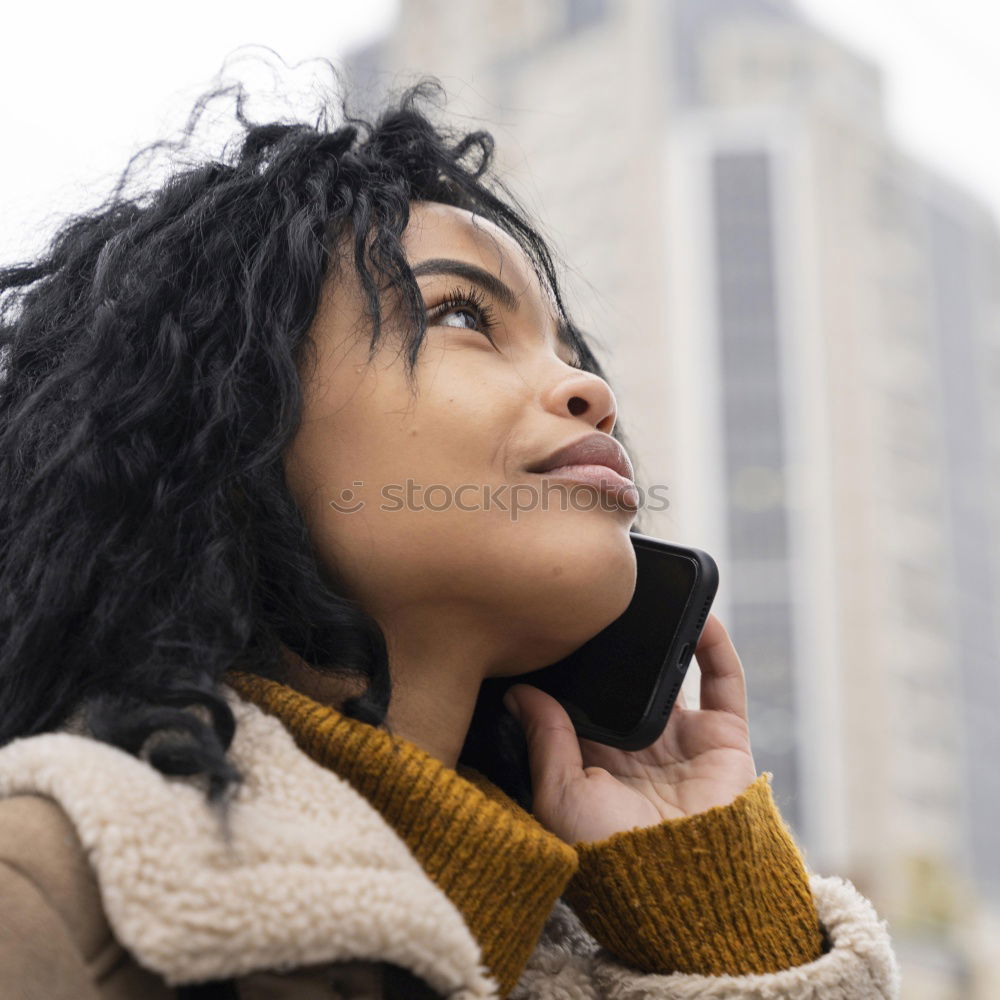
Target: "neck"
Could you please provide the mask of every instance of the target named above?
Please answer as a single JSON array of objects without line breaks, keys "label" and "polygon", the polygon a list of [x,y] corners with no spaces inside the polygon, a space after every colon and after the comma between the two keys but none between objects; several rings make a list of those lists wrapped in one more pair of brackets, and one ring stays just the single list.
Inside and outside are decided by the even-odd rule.
[{"label": "neck", "polygon": [[[467,735],[482,681],[488,675],[487,658],[477,654],[476,644],[468,640],[469,632],[456,628],[447,636],[437,636],[433,643],[422,638],[420,633],[385,629],[393,684],[386,722],[393,733],[410,741],[449,768],[455,769]],[[285,651],[286,683],[316,701],[340,710],[344,700],[360,693],[364,687],[363,678],[332,676],[316,670],[286,647]]]}]

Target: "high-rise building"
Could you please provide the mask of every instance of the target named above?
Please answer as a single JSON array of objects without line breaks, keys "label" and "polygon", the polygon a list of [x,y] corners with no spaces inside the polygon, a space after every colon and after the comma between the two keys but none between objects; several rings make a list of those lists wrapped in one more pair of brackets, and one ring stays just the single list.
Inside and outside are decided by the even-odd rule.
[{"label": "high-rise building", "polygon": [[[643,530],[704,547],[717,558],[722,577],[715,609],[731,632],[747,673],[752,734],[758,770],[773,771],[775,796],[813,867],[850,876],[892,922],[901,946],[908,999],[992,995],[988,962],[973,944],[1000,908],[1000,854],[992,845],[1000,810],[1000,725],[1000,442],[991,425],[1000,412],[1000,242],[995,221],[976,199],[899,151],[884,121],[880,71],[779,0],[569,0],[551,3],[404,1],[396,29],[348,63],[358,83],[374,93],[431,72],[449,91],[449,116],[496,134],[502,173],[570,264],[566,288],[580,324],[593,335],[617,393],[643,487],[666,486],[670,507],[644,512]],[[696,670],[687,689],[697,699]]]}]

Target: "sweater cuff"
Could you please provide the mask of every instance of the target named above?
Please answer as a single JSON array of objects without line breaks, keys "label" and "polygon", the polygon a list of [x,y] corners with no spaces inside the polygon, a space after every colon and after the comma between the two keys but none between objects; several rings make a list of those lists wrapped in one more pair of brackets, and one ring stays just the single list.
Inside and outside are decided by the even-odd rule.
[{"label": "sweater cuff", "polygon": [[622,831],[600,841],[574,843],[581,863],[563,895],[592,936],[617,958],[647,973],[685,972],[706,975],[737,975],[775,972],[816,960],[823,952],[824,933],[818,919],[804,861],[773,800],[770,772],[764,772],[730,804],[653,826]]}]

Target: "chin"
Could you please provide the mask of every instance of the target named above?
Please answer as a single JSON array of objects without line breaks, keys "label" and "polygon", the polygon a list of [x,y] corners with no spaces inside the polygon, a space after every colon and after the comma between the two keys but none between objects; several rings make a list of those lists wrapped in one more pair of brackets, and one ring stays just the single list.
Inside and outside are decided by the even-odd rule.
[{"label": "chin", "polygon": [[529,617],[534,618],[547,650],[545,664],[560,659],[605,628],[625,611],[631,601],[636,581],[636,558],[629,536],[627,523],[604,512],[609,524],[579,523],[579,519],[570,517],[560,526],[546,525],[533,534],[529,563],[523,579],[531,579]]}]

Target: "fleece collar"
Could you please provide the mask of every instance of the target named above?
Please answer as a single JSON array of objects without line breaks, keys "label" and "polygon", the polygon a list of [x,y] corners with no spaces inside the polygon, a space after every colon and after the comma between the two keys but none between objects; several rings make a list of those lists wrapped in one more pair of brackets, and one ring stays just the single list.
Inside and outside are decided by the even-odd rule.
[{"label": "fleece collar", "polygon": [[0,750],[0,796],[40,793],[57,801],[75,826],[99,884],[106,916],[117,939],[141,964],[161,975],[169,985],[332,961],[388,961],[414,972],[434,989],[457,1000],[496,997],[496,985],[482,963],[480,949],[458,909],[421,867],[407,846],[376,809],[344,779],[309,759],[279,722],[226,687],[226,696],[237,720],[229,757],[245,779],[230,800],[230,819],[226,827],[195,779],[167,778],[133,755],[85,736],[63,731],[16,740]]}]

